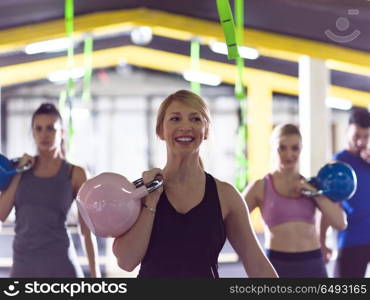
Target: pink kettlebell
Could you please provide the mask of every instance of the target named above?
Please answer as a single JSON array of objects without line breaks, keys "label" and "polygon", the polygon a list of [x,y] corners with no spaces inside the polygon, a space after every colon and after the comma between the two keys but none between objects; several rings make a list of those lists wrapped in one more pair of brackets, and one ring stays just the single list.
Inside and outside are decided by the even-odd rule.
[{"label": "pink kettlebell", "polygon": [[141,208],[141,199],[153,191],[159,188],[163,183],[162,177],[158,176],[149,184],[144,185],[142,178],[137,180],[132,183],[127,180],[124,176],[114,173],[105,172],[98,175],[86,181],[80,189],[77,195],[77,205],[81,215],[89,229],[97,236],[106,237],[116,237],[121,235],[128,231],[138,218]]}]

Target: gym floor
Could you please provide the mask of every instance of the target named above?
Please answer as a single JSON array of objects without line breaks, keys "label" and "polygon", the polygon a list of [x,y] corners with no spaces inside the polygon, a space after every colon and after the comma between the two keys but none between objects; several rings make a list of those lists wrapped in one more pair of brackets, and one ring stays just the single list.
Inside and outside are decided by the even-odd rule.
[{"label": "gym floor", "polygon": [[[242,263],[238,260],[236,255],[230,244],[227,241],[219,257],[219,277],[234,278],[246,277]],[[12,252],[12,246],[13,234],[6,234],[6,229],[0,233],[0,277],[9,277]],[[106,246],[103,238],[98,240],[99,253],[102,258],[106,255]],[[72,234],[73,239],[79,256],[83,256],[82,249],[77,234]],[[123,274],[117,275],[112,274],[108,276],[107,275],[104,265],[102,263],[101,268],[103,277],[119,277]],[[334,261],[330,261],[327,266],[329,276],[331,277],[333,273]],[[136,277],[137,272],[133,271],[133,272],[125,274],[122,276],[128,277]],[[257,234],[257,235],[262,246],[263,244],[263,234]],[[88,270],[87,266],[82,264],[86,276],[88,274]],[[370,265],[367,269],[366,277],[370,277]]]}]

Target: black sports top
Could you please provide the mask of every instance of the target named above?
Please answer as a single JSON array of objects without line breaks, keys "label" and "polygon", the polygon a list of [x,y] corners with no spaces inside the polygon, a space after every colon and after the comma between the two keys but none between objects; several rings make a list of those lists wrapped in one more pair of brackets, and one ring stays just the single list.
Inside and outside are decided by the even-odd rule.
[{"label": "black sports top", "polygon": [[205,192],[203,199],[200,203],[184,214],[177,212],[168,200],[165,192],[163,192],[158,203],[151,236],[147,251],[142,261],[138,278],[153,277],[163,277],[167,278],[178,277],[218,277],[217,266],[218,255],[222,249],[226,239],[224,224],[215,180],[210,174],[205,173],[206,177]]}]

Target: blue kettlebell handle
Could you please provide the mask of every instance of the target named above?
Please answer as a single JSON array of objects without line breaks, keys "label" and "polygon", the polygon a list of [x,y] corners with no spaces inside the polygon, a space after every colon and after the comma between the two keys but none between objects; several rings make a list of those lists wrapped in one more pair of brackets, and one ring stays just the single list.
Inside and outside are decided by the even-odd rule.
[{"label": "blue kettlebell handle", "polygon": [[315,191],[303,190],[301,193],[305,196],[310,197],[314,197],[318,196],[323,195],[325,194],[323,190],[318,190],[314,192]]},{"label": "blue kettlebell handle", "polygon": [[318,190],[314,192],[315,191],[303,190],[301,193],[305,196],[310,197],[314,197],[322,195],[327,196],[327,193],[330,191],[322,189],[316,177],[312,177],[308,179],[307,182],[313,186]]},{"label": "blue kettlebell handle", "polygon": [[[31,169],[31,163],[29,163],[21,167],[15,168],[11,170],[6,171],[4,172],[8,175],[14,175],[18,173],[21,173],[27,171]],[[12,158],[14,159],[10,159],[10,162],[14,164],[20,161],[20,158]]]},{"label": "blue kettlebell handle", "polygon": [[301,194],[307,197],[314,197],[319,196],[324,194],[324,192],[320,187],[316,178],[317,177],[312,177],[308,179],[307,178],[307,182],[313,186],[318,190],[316,191],[304,190],[300,193],[303,193]]}]

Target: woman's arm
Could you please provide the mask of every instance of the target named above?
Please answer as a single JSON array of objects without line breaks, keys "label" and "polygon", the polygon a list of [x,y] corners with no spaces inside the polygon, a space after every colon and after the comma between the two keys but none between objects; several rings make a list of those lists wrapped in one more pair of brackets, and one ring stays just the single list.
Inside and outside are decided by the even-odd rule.
[{"label": "woman's arm", "polygon": [[255,208],[259,206],[261,201],[262,201],[263,195],[263,180],[257,180],[246,187],[242,194],[250,213],[252,213]]},{"label": "woman's arm", "polygon": [[[160,188],[151,193],[141,201],[146,204],[147,208],[142,209],[136,222],[126,233],[116,238],[113,244],[113,252],[117,259],[117,262],[120,268],[130,272],[135,269],[136,266],[140,264],[147,250],[149,243],[152,231],[155,214],[155,210],[161,194],[164,188]],[[154,179],[157,174],[161,174],[163,170],[157,169],[153,169],[143,173],[143,179],[144,183],[147,183]]]},{"label": "woman's arm", "polygon": [[[19,173],[14,176],[11,181],[9,186],[5,190],[0,193],[0,221],[3,222],[6,220],[10,213],[14,205],[15,195],[17,188],[21,178],[22,174]],[[26,154],[24,154],[19,163],[18,166],[19,167],[23,166],[29,163],[33,166],[35,162],[35,158]]]},{"label": "woman's arm", "polygon": [[[78,216],[79,224],[79,232],[83,247],[87,256],[90,272],[91,277],[101,277],[100,267],[98,260],[98,251],[96,238],[91,232],[85,223],[79,212]],[[85,170],[80,167],[75,166],[73,170],[72,179],[73,184],[74,182],[74,190],[76,196],[78,191],[87,178]]]},{"label": "woman's arm", "polygon": [[[313,197],[317,205],[326,221],[328,226],[331,226],[336,229],[340,231],[345,230],[347,226],[347,222],[346,215],[339,203],[336,203],[327,198],[326,196],[321,195],[319,196]],[[303,189],[315,192],[317,190],[304,179],[301,179],[299,189],[301,190]]]},{"label": "woman's arm", "polygon": [[327,263],[329,262],[332,255],[332,249],[328,248],[326,244],[326,240],[327,230],[329,226],[329,225],[324,215],[321,215],[320,222],[320,239],[321,249],[323,256],[324,262]]},{"label": "woman's arm", "polygon": [[0,220],[1,222],[5,222],[5,221],[9,215],[14,205],[15,195],[15,193],[22,175],[18,174],[13,177],[11,182],[7,189],[1,192],[0,197]]},{"label": "woman's arm", "polygon": [[331,226],[337,230],[341,231],[346,229],[347,225],[347,222],[346,215],[339,203],[337,203],[333,202],[326,197],[324,196],[313,197],[326,220],[328,225]]},{"label": "woman's arm", "polygon": [[225,224],[226,228],[227,237],[234,249],[241,259],[245,270],[249,277],[278,277],[276,272],[264,253],[252,228],[247,207],[241,195],[232,185],[220,182],[219,187],[219,193],[221,201],[226,208]]},{"label": "woman's arm", "polygon": [[87,256],[90,272],[91,277],[101,278],[101,275],[99,263],[98,256],[98,251],[97,242],[95,237],[90,231],[80,214],[79,215],[78,217],[79,221],[79,229],[80,237],[83,242],[82,244],[84,247],[85,252]]}]

